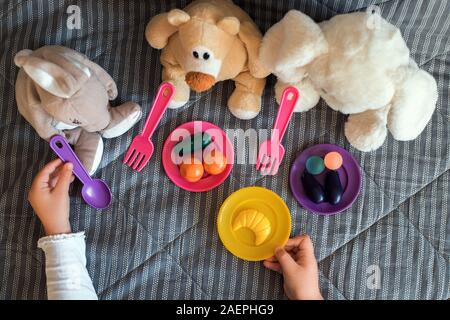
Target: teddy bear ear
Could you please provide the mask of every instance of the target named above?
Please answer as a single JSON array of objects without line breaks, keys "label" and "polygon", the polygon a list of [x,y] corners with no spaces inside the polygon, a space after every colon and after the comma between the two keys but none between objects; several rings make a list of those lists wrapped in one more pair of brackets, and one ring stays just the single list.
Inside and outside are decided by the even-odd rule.
[{"label": "teddy bear ear", "polygon": [[177,27],[189,21],[191,19],[190,18],[189,14],[182,10],[178,9],[172,9],[172,10],[168,12],[167,19],[169,23],[173,26]]},{"label": "teddy bear ear", "polygon": [[22,67],[26,74],[40,87],[44,90],[56,96],[63,98],[70,98],[74,93],[80,89],[80,82],[75,79],[71,74],[58,65],[37,57],[29,56],[26,62]]},{"label": "teddy bear ear", "polygon": [[217,28],[218,27],[231,35],[235,35],[239,33],[240,27],[240,21],[235,17],[224,17],[224,18],[220,20],[217,24]]},{"label": "teddy bear ear", "polygon": [[182,10],[178,9],[174,9],[166,13],[158,14],[152,18],[146,26],[145,35],[147,41],[153,48],[158,49],[163,49],[167,44],[169,39],[173,34],[177,32],[179,27],[183,24],[188,22],[190,18],[189,14]]},{"label": "teddy bear ear", "polygon": [[25,64],[28,58],[33,52],[33,51],[28,49],[24,49],[20,51],[15,55],[14,60],[15,65],[20,68]]}]

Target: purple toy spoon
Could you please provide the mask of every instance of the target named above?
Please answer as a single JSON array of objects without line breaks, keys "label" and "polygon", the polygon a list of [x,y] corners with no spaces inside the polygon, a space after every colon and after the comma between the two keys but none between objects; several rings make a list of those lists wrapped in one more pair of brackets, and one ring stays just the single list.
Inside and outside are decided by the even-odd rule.
[{"label": "purple toy spoon", "polygon": [[91,178],[68,143],[65,138],[59,135],[55,135],[50,140],[50,146],[53,150],[63,162],[69,162],[73,164],[73,172],[78,179],[83,183],[82,196],[86,203],[97,209],[102,209],[108,207],[112,200],[112,194],[107,184],[103,180]]}]

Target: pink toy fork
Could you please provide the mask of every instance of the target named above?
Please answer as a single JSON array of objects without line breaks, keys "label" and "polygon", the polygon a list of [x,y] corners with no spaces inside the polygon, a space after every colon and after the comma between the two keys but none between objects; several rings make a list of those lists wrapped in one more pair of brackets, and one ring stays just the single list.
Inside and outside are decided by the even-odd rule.
[{"label": "pink toy fork", "polygon": [[276,175],[285,153],[285,149],[281,143],[289,122],[291,118],[300,95],[299,91],[294,87],[288,87],[284,90],[276,119],[275,121],[272,133],[271,139],[263,142],[260,147],[256,165],[256,169],[265,175]]},{"label": "pink toy fork", "polygon": [[173,85],[169,83],[162,83],[159,89],[147,119],[146,120],[142,133],[134,138],[126,154],[123,162],[132,169],[139,172],[143,169],[150,159],[154,150],[154,146],[150,139],[164,113],[167,108],[175,90]]}]

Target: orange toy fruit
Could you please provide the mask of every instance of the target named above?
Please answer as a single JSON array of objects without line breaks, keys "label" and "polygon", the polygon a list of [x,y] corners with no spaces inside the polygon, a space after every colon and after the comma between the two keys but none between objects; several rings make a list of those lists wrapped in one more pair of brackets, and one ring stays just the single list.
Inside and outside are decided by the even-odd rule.
[{"label": "orange toy fruit", "polygon": [[180,173],[182,177],[186,180],[190,182],[196,182],[200,180],[203,176],[204,172],[204,169],[201,161],[198,159],[194,157],[186,157],[183,161],[183,162],[180,166]]},{"label": "orange toy fruit", "polygon": [[343,163],[343,159],[341,155],[337,152],[331,152],[325,155],[324,162],[325,166],[330,170],[337,170],[341,167]]},{"label": "orange toy fruit", "polygon": [[218,175],[220,174],[226,169],[227,163],[226,157],[219,151],[215,149],[210,150],[206,149],[205,150],[203,156],[203,164],[204,170],[208,173],[212,175]]}]

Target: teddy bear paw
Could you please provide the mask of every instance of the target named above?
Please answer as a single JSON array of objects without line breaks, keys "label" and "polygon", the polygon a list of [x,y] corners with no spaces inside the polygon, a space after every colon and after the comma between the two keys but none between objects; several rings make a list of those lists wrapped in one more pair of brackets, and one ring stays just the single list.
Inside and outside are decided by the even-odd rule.
[{"label": "teddy bear paw", "polygon": [[133,102],[127,102],[121,105],[110,109],[111,120],[107,127],[100,131],[101,136],[108,139],[117,137],[125,133],[137,123],[140,119],[142,115],[142,111],[140,106]]},{"label": "teddy bear paw", "polygon": [[169,109],[177,109],[182,107],[188,103],[190,96],[190,90],[188,86],[184,80],[178,79],[174,79],[176,80],[165,80],[165,82],[169,82],[170,83],[174,86],[175,90],[174,94],[168,106]]},{"label": "teddy bear paw", "polygon": [[236,90],[231,96],[228,101],[228,106],[231,113],[236,117],[243,120],[249,120],[255,118],[259,113],[261,109],[261,96],[253,93],[238,91]]},{"label": "teddy bear paw", "polygon": [[380,148],[383,144],[387,136],[387,129],[385,123],[381,122],[373,121],[369,121],[363,117],[366,115],[354,115],[350,116],[345,126],[345,135],[347,139],[352,146],[360,151],[365,152],[369,152]]},{"label": "teddy bear paw", "polygon": [[185,105],[186,105],[189,100],[189,99],[181,101],[178,101],[174,99],[172,99],[169,104],[168,107],[170,109],[177,109]]}]

